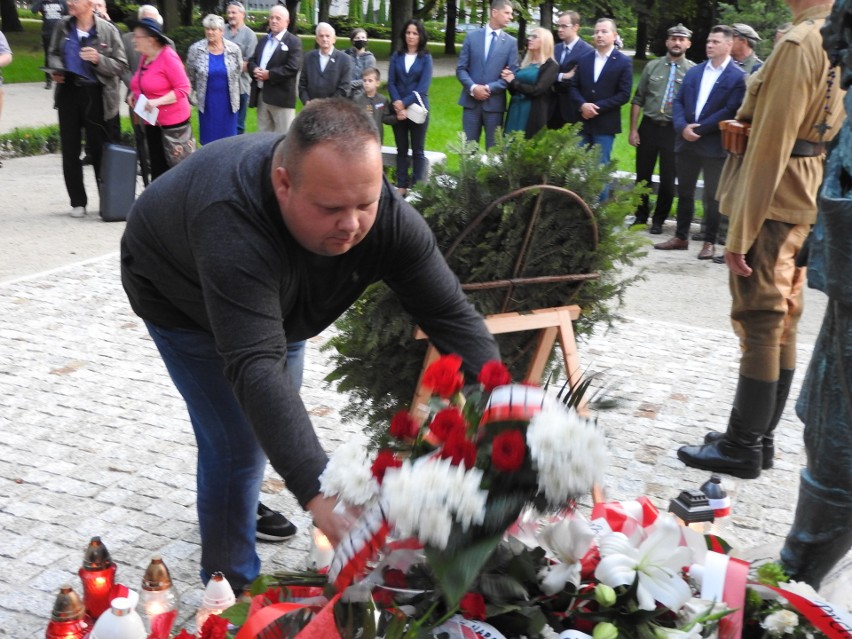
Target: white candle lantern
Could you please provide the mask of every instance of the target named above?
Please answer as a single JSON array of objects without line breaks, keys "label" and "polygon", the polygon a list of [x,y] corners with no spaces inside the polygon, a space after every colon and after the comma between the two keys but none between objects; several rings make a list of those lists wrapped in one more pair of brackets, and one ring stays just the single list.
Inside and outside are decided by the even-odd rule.
[{"label": "white candle lantern", "polygon": [[196,615],[196,628],[200,632],[209,615],[218,615],[228,608],[235,604],[236,599],[230,584],[221,572],[216,572],[212,576],[207,585],[202,600],[202,604]]}]

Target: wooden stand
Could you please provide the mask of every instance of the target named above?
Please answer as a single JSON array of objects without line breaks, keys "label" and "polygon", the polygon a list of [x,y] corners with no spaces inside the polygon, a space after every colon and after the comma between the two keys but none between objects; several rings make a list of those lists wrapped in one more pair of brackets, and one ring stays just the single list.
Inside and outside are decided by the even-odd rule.
[{"label": "wooden stand", "polygon": [[[485,322],[491,334],[498,334],[532,330],[539,330],[538,341],[524,381],[541,384],[544,369],[555,342],[558,336],[565,369],[571,388],[575,389],[581,378],[581,369],[572,324],[580,315],[580,306],[567,306],[535,310],[528,314],[508,313],[493,315],[485,317]],[[435,347],[430,345],[427,351],[411,407],[411,414],[417,419],[424,420],[428,412],[427,405],[430,393],[422,387],[422,380],[425,369],[439,357],[439,353]],[[427,335],[418,327],[414,334],[415,339],[428,339]],[[585,407],[585,402],[581,402],[580,413]]]}]

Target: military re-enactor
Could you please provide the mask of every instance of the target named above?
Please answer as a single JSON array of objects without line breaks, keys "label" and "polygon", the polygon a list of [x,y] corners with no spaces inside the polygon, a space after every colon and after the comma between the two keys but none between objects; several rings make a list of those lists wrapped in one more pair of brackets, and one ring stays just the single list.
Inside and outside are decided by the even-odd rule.
[{"label": "military re-enactor", "polygon": [[[680,23],[668,29],[665,45],[667,50],[666,56],[652,60],[644,68],[631,103],[629,143],[636,148],[636,182],[651,184],[655,166],[659,157],[659,185],[650,234],[661,234],[663,224],[669,215],[675,194],[675,133],[672,121],[672,107],[674,100],[682,85],[684,75],[695,63],[687,59],[685,54],[691,45],[692,31]],[[644,194],[635,214],[637,224],[647,223],[650,211],[649,196]],[[642,115],[641,124],[638,119],[641,111]]]},{"label": "military re-enactor", "polygon": [[736,118],[753,123],[747,149],[741,162],[729,157],[718,190],[721,211],[730,218],[725,259],[730,270],[731,318],[742,348],[738,384],[726,434],[708,433],[705,445],[681,447],[677,456],[689,466],[752,479],[771,466],[774,452],[773,433],[785,405],[796,363],[796,328],[802,312],[805,268],[797,267],[795,262],[817,214],[816,196],[822,180],[825,144],[837,134],[844,116],[843,93],[836,80],[829,91],[829,61],[823,49],[820,29],[832,5],[824,0],[785,0],[794,14],[794,26],[786,33],[762,68],[751,77],[743,104]]}]

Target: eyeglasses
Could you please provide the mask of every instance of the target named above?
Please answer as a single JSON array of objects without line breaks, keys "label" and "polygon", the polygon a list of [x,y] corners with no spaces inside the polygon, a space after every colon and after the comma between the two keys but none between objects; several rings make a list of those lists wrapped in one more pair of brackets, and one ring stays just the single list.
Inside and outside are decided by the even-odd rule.
[{"label": "eyeglasses", "polygon": [[575,25],[571,24],[558,24],[558,29],[569,28],[573,27]]}]

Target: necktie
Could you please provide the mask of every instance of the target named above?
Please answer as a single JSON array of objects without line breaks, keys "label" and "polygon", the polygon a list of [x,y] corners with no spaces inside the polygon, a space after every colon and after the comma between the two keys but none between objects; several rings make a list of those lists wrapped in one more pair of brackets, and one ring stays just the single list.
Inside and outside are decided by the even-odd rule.
[{"label": "necktie", "polygon": [[491,31],[491,39],[487,43],[486,60],[488,60],[493,49],[497,33],[496,31]]},{"label": "necktie", "polygon": [[675,63],[670,63],[670,70],[662,104],[660,112],[664,114],[671,114],[674,90],[675,80],[677,67]]},{"label": "necktie", "polygon": [[570,49],[567,45],[563,45],[562,56],[561,54],[560,62],[560,66],[564,63],[566,58],[570,53]]}]

